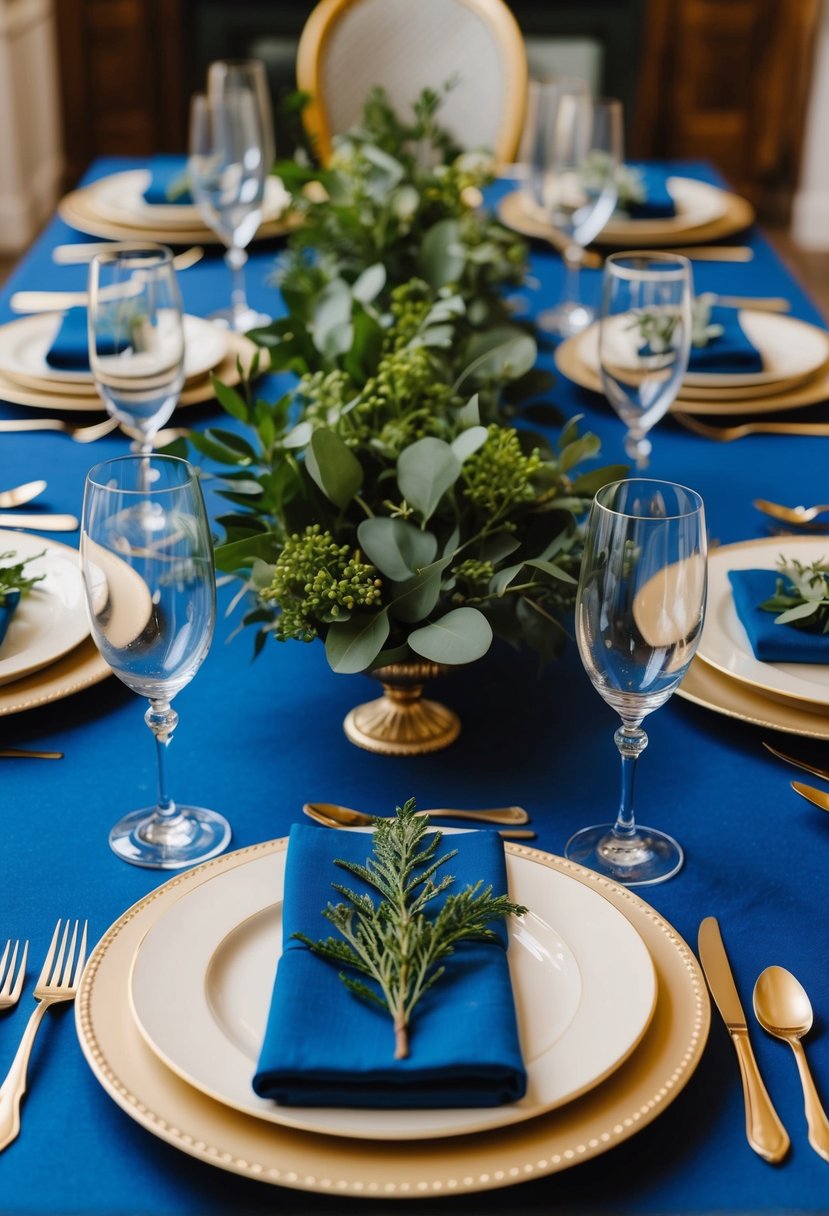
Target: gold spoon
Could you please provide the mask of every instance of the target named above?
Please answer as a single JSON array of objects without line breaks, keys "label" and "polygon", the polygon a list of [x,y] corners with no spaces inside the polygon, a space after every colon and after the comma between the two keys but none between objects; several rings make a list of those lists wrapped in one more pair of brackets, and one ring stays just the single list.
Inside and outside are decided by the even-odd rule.
[{"label": "gold spoon", "polygon": [[829,1161],[829,1121],[819,1099],[800,1039],[811,1029],[813,1021],[812,1007],[805,990],[793,974],[780,966],[770,966],[761,973],[755,985],[753,1001],[755,1014],[762,1027],[770,1034],[789,1043],[794,1053],[804,1094],[809,1143],[822,1158]]},{"label": "gold spoon", "polygon": [[[303,812],[309,817],[326,826],[335,828],[371,826],[375,823],[375,817],[336,804],[318,803],[304,803]],[[417,815],[430,815],[441,814],[447,817],[469,819],[486,823],[523,823],[528,821],[527,813],[521,808],[512,807],[508,808],[495,808],[491,811],[466,812],[451,810],[418,811]],[[500,834],[516,839],[534,839],[536,835],[533,831],[510,829]]]},{"label": "gold spoon", "polygon": [[10,509],[31,501],[45,490],[47,483],[43,480],[32,481],[0,492],[0,509]]},{"label": "gold spoon", "polygon": [[829,504],[819,504],[809,507],[802,506],[790,507],[757,498],[753,503],[755,508],[772,517],[787,523],[804,525],[810,523],[820,515],[829,512]]}]

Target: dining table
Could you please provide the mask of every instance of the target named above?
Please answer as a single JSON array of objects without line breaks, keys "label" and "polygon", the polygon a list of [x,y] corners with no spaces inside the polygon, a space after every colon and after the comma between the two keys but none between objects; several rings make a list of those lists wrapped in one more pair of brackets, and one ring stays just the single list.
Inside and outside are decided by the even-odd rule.
[{"label": "dining table", "polygon": [[[343,1214],[408,1210],[438,1213],[800,1213],[829,1211],[829,1165],[809,1146],[798,1074],[789,1047],[763,1032],[752,1014],[752,988],[763,969],[773,963],[793,971],[811,997],[816,1019],[805,1045],[818,1090],[829,1103],[829,817],[790,789],[794,771],[762,747],[764,741],[818,764],[829,762],[827,739],[761,725],[683,696],[682,689],[646,721],[650,743],[637,768],[636,818],[674,834],[685,850],[685,866],[669,882],[635,889],[631,897],[669,936],[695,952],[701,920],[718,918],[763,1080],[792,1141],[784,1161],[771,1165],[749,1148],[738,1064],[725,1025],[703,989],[698,993],[703,1047],[686,1077],[672,1078],[603,1145],[576,1146],[554,1164],[539,1151],[524,1169],[498,1170],[499,1134],[488,1133],[493,1169],[457,1186],[337,1186],[337,1178],[290,1173],[258,1178],[229,1155],[155,1125],[128,1094],[113,1095],[79,1043],[71,1002],[48,1012],[33,1051],[19,1137],[0,1154],[0,1212],[23,1215],[173,1216],[263,1212]],[[172,794],[221,812],[232,824],[231,850],[247,850],[286,836],[309,800],[330,801],[386,815],[413,796],[421,807],[521,805],[538,837],[529,847],[558,857],[577,828],[614,818],[620,790],[614,714],[593,689],[570,636],[561,657],[542,666],[530,652],[496,643],[484,659],[431,680],[428,692],[458,711],[463,729],[451,747],[418,756],[381,755],[353,746],[341,726],[350,708],[378,694],[375,680],[331,671],[322,645],[272,641],[254,658],[252,631],[239,628],[238,584],[222,581],[213,647],[197,676],[175,699],[181,719],[169,754]],[[32,1002],[32,988],[58,917],[88,917],[91,943],[176,876],[124,864],[108,848],[107,831],[122,814],[155,799],[154,755],[140,700],[113,677],[67,696],[0,716],[0,747],[60,751],[62,760],[0,758],[0,938],[27,938],[31,944],[26,984],[18,1007],[0,1014],[0,1073],[10,1064]],[[829,498],[829,437],[759,434],[721,443],[690,431],[667,415],[654,429],[648,476],[682,483],[703,496],[711,547],[772,536],[771,522],[752,505],[759,498],[795,505]],[[129,452],[129,439],[118,431],[85,445],[60,432],[0,433],[0,488],[43,478],[48,487],[27,512],[81,513],[85,475],[94,463]],[[693,261],[695,290],[787,298],[793,317],[826,329],[826,320],[758,226],[734,237],[753,252],[744,262]],[[556,376],[543,400],[599,437],[602,451],[589,465],[625,464],[623,425],[602,397],[556,372],[554,339],[542,337],[538,365]],[[14,269],[0,295],[0,324],[13,319],[10,296],[22,289],[84,289],[86,267],[53,263],[56,244],[89,240],[55,216]],[[230,282],[217,245],[178,276],[185,310],[203,316],[227,304]],[[557,298],[563,285],[562,258],[542,240],[531,245],[529,282],[515,293],[530,316]],[[246,273],[250,303],[273,317],[283,310],[274,272],[282,246],[278,238],[253,244]],[[174,426],[241,428],[212,401],[177,411]],[[220,514],[214,465],[191,453],[204,468],[208,511]],[[114,156],[94,163],[86,182],[138,164]],[[602,271],[584,268],[580,287],[587,302],[598,304]],[[673,166],[687,176],[722,185],[712,166],[692,161]],[[273,400],[291,384],[285,373],[261,378],[258,395]],[[0,401],[0,419],[34,418],[44,412]],[[788,415],[829,422],[829,401]],[[516,184],[502,180],[487,190],[486,205],[493,206]],[[516,422],[556,434],[548,413]],[[78,533],[37,533],[75,548]],[[380,1138],[370,1148],[381,1161],[394,1150]],[[165,1015],[186,1025],[188,1009],[170,1006]]]}]

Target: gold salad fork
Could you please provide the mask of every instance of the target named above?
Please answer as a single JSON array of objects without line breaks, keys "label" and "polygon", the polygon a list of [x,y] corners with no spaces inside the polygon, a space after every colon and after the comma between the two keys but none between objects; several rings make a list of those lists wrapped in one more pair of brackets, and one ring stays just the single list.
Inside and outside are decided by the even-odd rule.
[{"label": "gold salad fork", "polygon": [[94,424],[77,425],[58,418],[8,419],[0,420],[0,433],[21,432],[30,432],[43,430],[64,432],[77,442],[84,443],[92,442],[117,429],[118,425],[117,419],[109,417]]},{"label": "gold salad fork", "polygon": [[22,989],[25,974],[28,951],[28,941],[24,942],[22,956],[16,972],[16,966],[20,944],[19,940],[7,940],[0,962],[0,1010],[14,1007],[18,1002]]},{"label": "gold salad fork", "polygon": [[70,931],[70,921],[58,920],[47,955],[33,994],[37,1004],[29,1019],[10,1069],[0,1089],[0,1152],[16,1138],[20,1129],[20,1103],[25,1092],[28,1061],[39,1025],[47,1008],[53,1004],[74,999],[86,957],[87,924],[84,920],[78,943],[80,921],[76,920]]}]

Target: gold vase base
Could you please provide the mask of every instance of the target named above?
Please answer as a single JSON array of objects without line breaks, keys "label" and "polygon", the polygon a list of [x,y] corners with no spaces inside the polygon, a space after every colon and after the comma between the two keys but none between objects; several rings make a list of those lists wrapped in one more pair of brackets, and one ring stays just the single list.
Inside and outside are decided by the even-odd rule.
[{"label": "gold vase base", "polygon": [[460,735],[461,723],[456,713],[439,703],[422,698],[422,684],[403,688],[384,685],[385,691],[382,697],[356,707],[347,714],[343,726],[346,735],[351,742],[362,748],[376,753],[390,755],[417,755],[439,750],[451,744]]}]

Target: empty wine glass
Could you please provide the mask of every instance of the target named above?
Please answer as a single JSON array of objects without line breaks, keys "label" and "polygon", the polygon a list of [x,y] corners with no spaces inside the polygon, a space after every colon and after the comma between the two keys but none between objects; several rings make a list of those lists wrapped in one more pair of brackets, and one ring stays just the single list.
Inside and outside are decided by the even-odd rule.
[{"label": "empty wine glass", "polygon": [[209,858],[227,847],[232,832],[225,818],[211,810],[177,804],[168,793],[165,753],[179,719],[170,702],[191,681],[209,651],[215,620],[215,581],[211,537],[197,473],[184,459],[155,455],[120,457],[95,466],[87,475],[82,513],[81,563],[92,636],[104,659],[122,682],[151,703],[144,717],[157,742],[158,805],[129,813],[110,830],[109,845],[122,859],[147,868],[176,869]]},{"label": "empty wine glass", "polygon": [[536,200],[551,225],[567,239],[564,255],[566,272],[564,298],[556,307],[542,311],[537,320],[542,329],[565,336],[580,332],[592,321],[595,312],[579,301],[579,274],[583,248],[597,236],[610,218],[618,200],[617,169],[622,160],[623,135],[621,102],[615,99],[595,100],[581,88],[577,91],[558,89],[554,85],[537,96],[532,114],[534,125],[529,139],[530,176]]},{"label": "empty wine glass", "polygon": [[248,258],[247,249],[262,220],[265,183],[267,173],[262,122],[257,98],[251,88],[240,86],[228,89],[218,98],[198,94],[192,98],[188,170],[191,192],[204,220],[226,246],[225,262],[232,274],[231,309],[212,314],[212,318],[239,332],[268,323],[269,318],[252,309],[247,300],[244,271]]},{"label": "empty wine glass", "polygon": [[687,258],[667,253],[629,252],[610,255],[605,263],[599,334],[599,361],[603,388],[608,401],[627,427],[624,450],[640,470],[646,467],[652,446],[647,433],[672,405],[687,369],[692,337],[692,270]]},{"label": "empty wine glass", "polygon": [[576,602],[576,635],[580,656],[594,688],[623,720],[614,737],[622,763],[621,799],[616,822],[585,828],[571,837],[565,848],[566,856],[626,885],[654,884],[673,876],[683,864],[683,850],[673,838],[654,829],[635,825],[633,804],[635,762],[649,742],[641,724],[645,716],[664,704],[680,683],[696,651],[703,623],[707,575],[707,546],[703,502],[695,491],[667,482],[632,479],[609,484],[596,494],[590,513]]},{"label": "empty wine glass", "polygon": [[181,300],[170,250],[160,245],[134,243],[98,253],[91,259],[88,275],[88,324],[89,360],[94,382],[107,410],[126,430],[137,435],[136,449],[147,454],[152,448],[154,435],[172,415],[184,383],[184,341]]},{"label": "empty wine glass", "polygon": [[212,100],[220,101],[241,88],[249,90],[255,99],[262,132],[262,154],[266,173],[270,173],[276,157],[273,118],[273,109],[268,81],[266,65],[262,60],[253,59],[235,60],[216,60],[209,65],[207,75],[207,94]]}]

